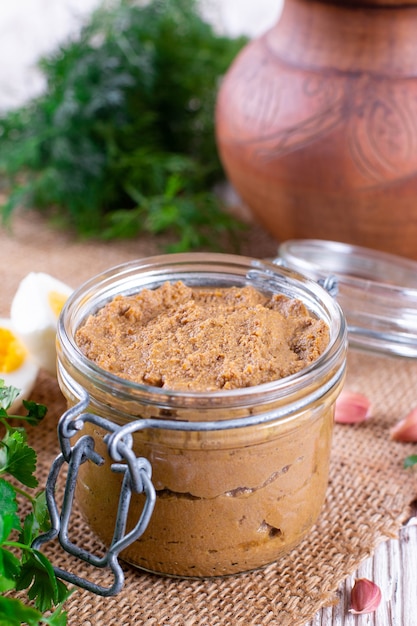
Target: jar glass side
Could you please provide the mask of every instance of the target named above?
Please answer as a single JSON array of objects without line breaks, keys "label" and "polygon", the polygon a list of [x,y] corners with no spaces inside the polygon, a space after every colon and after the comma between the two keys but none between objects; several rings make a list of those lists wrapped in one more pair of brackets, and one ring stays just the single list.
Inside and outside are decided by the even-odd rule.
[{"label": "jar glass side", "polygon": [[[122,553],[122,558],[146,571],[174,576],[197,577],[227,575],[259,568],[273,561],[296,545],[306,536],[318,517],[326,495],[333,426],[334,405],[343,383],[343,377],[318,401],[288,418],[242,428],[205,432],[147,428],[134,434],[134,451],[137,456],[149,459],[153,469],[152,479],[157,495],[155,508],[149,525],[143,536]],[[107,545],[111,540],[121,482],[120,474],[113,473],[104,438],[107,432],[89,424],[82,433],[94,437],[97,450],[105,460],[104,467],[86,463],[80,468],[77,497],[88,524]],[[134,495],[131,502],[129,523],[132,527],[142,512],[144,500],[143,495]],[[65,395],[65,382],[60,381]]]}]

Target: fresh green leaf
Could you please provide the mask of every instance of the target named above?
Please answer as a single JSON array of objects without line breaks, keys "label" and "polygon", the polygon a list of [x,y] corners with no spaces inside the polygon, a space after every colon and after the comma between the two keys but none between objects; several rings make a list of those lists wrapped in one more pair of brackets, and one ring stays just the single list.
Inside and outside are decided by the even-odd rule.
[{"label": "fresh green leaf", "polygon": [[[31,545],[32,541],[40,534],[40,530],[38,522],[33,512],[31,512],[24,519],[22,532],[19,537],[19,542],[26,545]],[[25,555],[22,555],[22,560],[25,560]]]},{"label": "fresh green leaf", "polygon": [[[0,596],[0,626],[14,626],[24,623],[30,626],[44,624],[52,626],[66,626],[67,616],[62,606],[70,593],[63,582],[57,579],[53,568],[49,561],[43,554],[32,548],[32,542],[40,533],[49,530],[50,522],[44,490],[33,495],[0,476],[0,593],[26,589],[29,600],[33,601],[35,608],[26,605],[16,598]],[[33,402],[24,402],[28,416],[10,416],[5,407],[10,407],[10,401],[18,391],[8,387],[0,379],[0,397],[4,403],[0,410],[0,420],[5,427],[5,433],[0,442],[0,473],[5,476],[9,475],[30,489],[38,484],[34,475],[37,460],[36,453],[27,443],[27,435],[24,428],[13,428],[8,421],[18,418],[29,424],[37,425],[46,413],[46,408]],[[24,499],[31,504],[32,510],[25,515],[22,524],[19,514],[19,499]],[[12,535],[19,536],[19,540],[15,541]],[[54,611],[50,614],[44,615],[44,611]]]},{"label": "fresh green leaf", "polygon": [[15,588],[15,581],[19,574],[21,565],[19,559],[11,552],[7,549],[0,547],[0,592],[2,592]]},{"label": "fresh green leaf", "polygon": [[404,468],[407,468],[405,469],[412,467],[417,464],[417,455],[411,455],[407,457],[406,457],[404,461]]},{"label": "fresh green leaf", "polygon": [[47,412],[47,407],[41,404],[28,400],[23,400],[23,405],[27,412],[25,419],[29,424],[33,425],[37,425],[46,416]]},{"label": "fresh green leaf", "polygon": [[6,542],[14,528],[15,521],[12,515],[7,515],[3,513],[0,516],[0,529],[1,543]]},{"label": "fresh green leaf", "polygon": [[38,527],[41,532],[45,532],[49,531],[50,527],[50,520],[49,513],[46,500],[46,494],[44,489],[35,496],[33,503],[33,508],[34,518]]},{"label": "fresh green leaf", "polygon": [[0,596],[0,626],[19,626],[24,623],[30,626],[38,626],[41,620],[42,614],[38,610],[24,605],[20,600],[7,597]]},{"label": "fresh green leaf", "polygon": [[7,417],[7,411],[13,403],[15,399],[19,396],[20,390],[15,387],[11,386],[6,386],[4,380],[0,378],[0,409],[3,409],[0,413],[0,417]]},{"label": "fresh green leaf", "polygon": [[28,445],[26,439],[26,433],[19,429],[13,429],[8,431],[3,439],[0,443],[0,448],[3,453],[3,461],[0,465],[0,474],[8,473],[13,476],[23,484],[29,487],[33,488],[38,485],[38,481],[34,475],[36,467],[37,456],[35,450]]},{"label": "fresh green leaf", "polygon": [[41,533],[47,532],[50,528],[50,522],[49,513],[47,508],[45,492],[43,491],[37,494],[33,500],[33,510],[24,519],[22,532],[19,538],[20,542],[27,545],[31,545],[34,539]]},{"label": "fresh green leaf", "polygon": [[63,609],[60,604],[53,613],[47,617],[43,615],[41,622],[50,626],[65,626],[67,623],[67,613]]},{"label": "fresh green leaf", "polygon": [[12,386],[6,386],[4,380],[0,378],[0,420],[4,422],[12,419],[24,421],[31,425],[37,425],[45,416],[47,412],[46,406],[29,400],[23,400],[22,403],[26,411],[26,415],[9,415],[8,410],[14,401],[20,394],[20,390]]},{"label": "fresh green leaf", "polygon": [[0,478],[0,544],[7,540],[12,530],[20,530],[20,521],[17,512],[18,508],[15,489],[4,479]]},{"label": "fresh green leaf", "polygon": [[69,593],[66,587],[61,581],[56,578],[54,571],[48,559],[40,551],[32,551],[32,553],[22,566],[20,573],[17,579],[16,586],[16,590],[28,589],[28,597],[34,601],[36,608],[43,612],[49,609],[53,606],[63,602],[68,598]]}]

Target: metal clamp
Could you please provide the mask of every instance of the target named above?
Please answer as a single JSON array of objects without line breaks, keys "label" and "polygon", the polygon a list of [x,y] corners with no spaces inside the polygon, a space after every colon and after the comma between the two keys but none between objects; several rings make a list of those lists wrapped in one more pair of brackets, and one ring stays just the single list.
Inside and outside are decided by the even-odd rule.
[{"label": "metal clamp", "polygon": [[328,275],[327,277],[322,279],[318,279],[318,284],[324,288],[332,297],[336,297],[338,295],[339,285],[337,277],[334,275]]},{"label": "metal clamp", "polygon": [[[338,279],[336,275],[331,274],[326,276],[322,278],[311,277],[333,297],[335,297],[338,295],[339,287],[339,283]],[[277,266],[286,268],[291,270],[291,267],[286,260],[281,257],[275,257],[271,262]]]},{"label": "metal clamp", "polygon": [[[110,468],[115,472],[124,474],[120,494],[113,537],[107,552],[104,556],[99,557],[72,543],[68,536],[68,529],[73,503],[75,490],[80,466],[88,460],[100,466],[105,460],[96,452],[94,439],[87,435],[81,436],[75,444],[71,447],[70,439],[83,428],[86,422],[92,423],[115,435],[122,429],[110,421],[90,413],[83,413],[89,403],[88,394],[83,390],[81,401],[62,415],[58,428],[58,436],[62,452],[55,460],[51,468],[46,486],[46,498],[51,520],[51,527],[50,531],[38,537],[31,545],[38,550],[42,544],[57,538],[65,551],[85,562],[98,568],[110,568],[114,576],[114,583],[109,587],[104,587],[60,568],[54,567],[55,575],[64,580],[102,596],[116,595],[124,585],[124,573],[118,561],[118,554],[142,535],[146,528],[152,515],[156,498],[155,490],[151,480],[151,466],[147,459],[135,456],[132,448],[133,440],[130,434],[119,436],[114,444],[110,433],[104,437],[110,456],[114,462]],[[132,493],[145,493],[146,499],[140,517],[135,526],[129,533],[125,534],[127,518]],[[65,463],[69,464],[60,514],[55,497],[56,486],[60,471]]]}]

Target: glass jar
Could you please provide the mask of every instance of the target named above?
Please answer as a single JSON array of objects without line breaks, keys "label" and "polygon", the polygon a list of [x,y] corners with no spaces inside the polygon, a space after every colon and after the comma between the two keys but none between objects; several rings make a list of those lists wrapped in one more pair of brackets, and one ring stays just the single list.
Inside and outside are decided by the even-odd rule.
[{"label": "glass jar", "polygon": [[[57,339],[58,381],[70,408],[60,424],[60,437],[64,438],[63,455],[67,461],[73,452],[65,438],[86,439],[89,452],[80,454],[81,461],[72,474],[77,475],[76,499],[90,527],[109,547],[116,542],[123,559],[146,571],[173,576],[190,577],[222,576],[255,569],[274,561],[300,542],[315,523],[325,499],[333,424],[334,405],[344,380],[347,341],[345,319],[335,299],[318,283],[293,271],[270,262],[235,255],[190,253],[158,256],[124,264],[95,277],[83,285],[69,298],[60,318]],[[298,373],[276,381],[252,387],[207,393],[170,391],[123,380],[102,369],[83,355],[75,340],[75,333],[84,320],[116,295],[130,295],[144,288],[153,289],[168,281],[179,281],[193,287],[225,287],[250,285],[267,294],[279,293],[302,300],[311,313],[327,322],[330,330],[329,346],[319,358]],[[134,475],[137,464],[148,473],[144,490],[140,479],[129,477],[133,493],[128,505],[120,505],[119,496],[127,466]],[[156,497],[144,514],[151,491],[148,484],[151,474]],[[126,507],[128,537],[118,512]],[[147,518],[145,531],[135,532],[143,516]]]}]

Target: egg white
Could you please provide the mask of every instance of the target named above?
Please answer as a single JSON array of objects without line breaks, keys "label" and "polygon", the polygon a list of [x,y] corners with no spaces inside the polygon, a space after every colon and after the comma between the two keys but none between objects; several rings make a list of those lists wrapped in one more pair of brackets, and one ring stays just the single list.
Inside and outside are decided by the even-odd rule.
[{"label": "egg white", "polygon": [[45,273],[40,273],[31,272],[21,281],[12,301],[10,315],[13,325],[19,337],[39,366],[43,368],[51,374],[56,376],[56,332],[59,313],[52,308],[50,301],[50,294],[59,294],[63,302],[72,292],[72,288],[55,278]]},{"label": "egg white", "polygon": [[[28,399],[34,386],[38,373],[39,369],[38,365],[23,346],[21,346],[24,352],[24,359],[20,366],[13,370],[7,372],[3,371],[2,365],[0,362],[0,379],[4,380],[5,386],[13,386],[20,390],[19,395],[8,410],[12,414],[18,409],[24,399]],[[9,330],[17,341],[20,341],[13,327],[11,320],[6,318],[0,318],[0,328]]]}]

